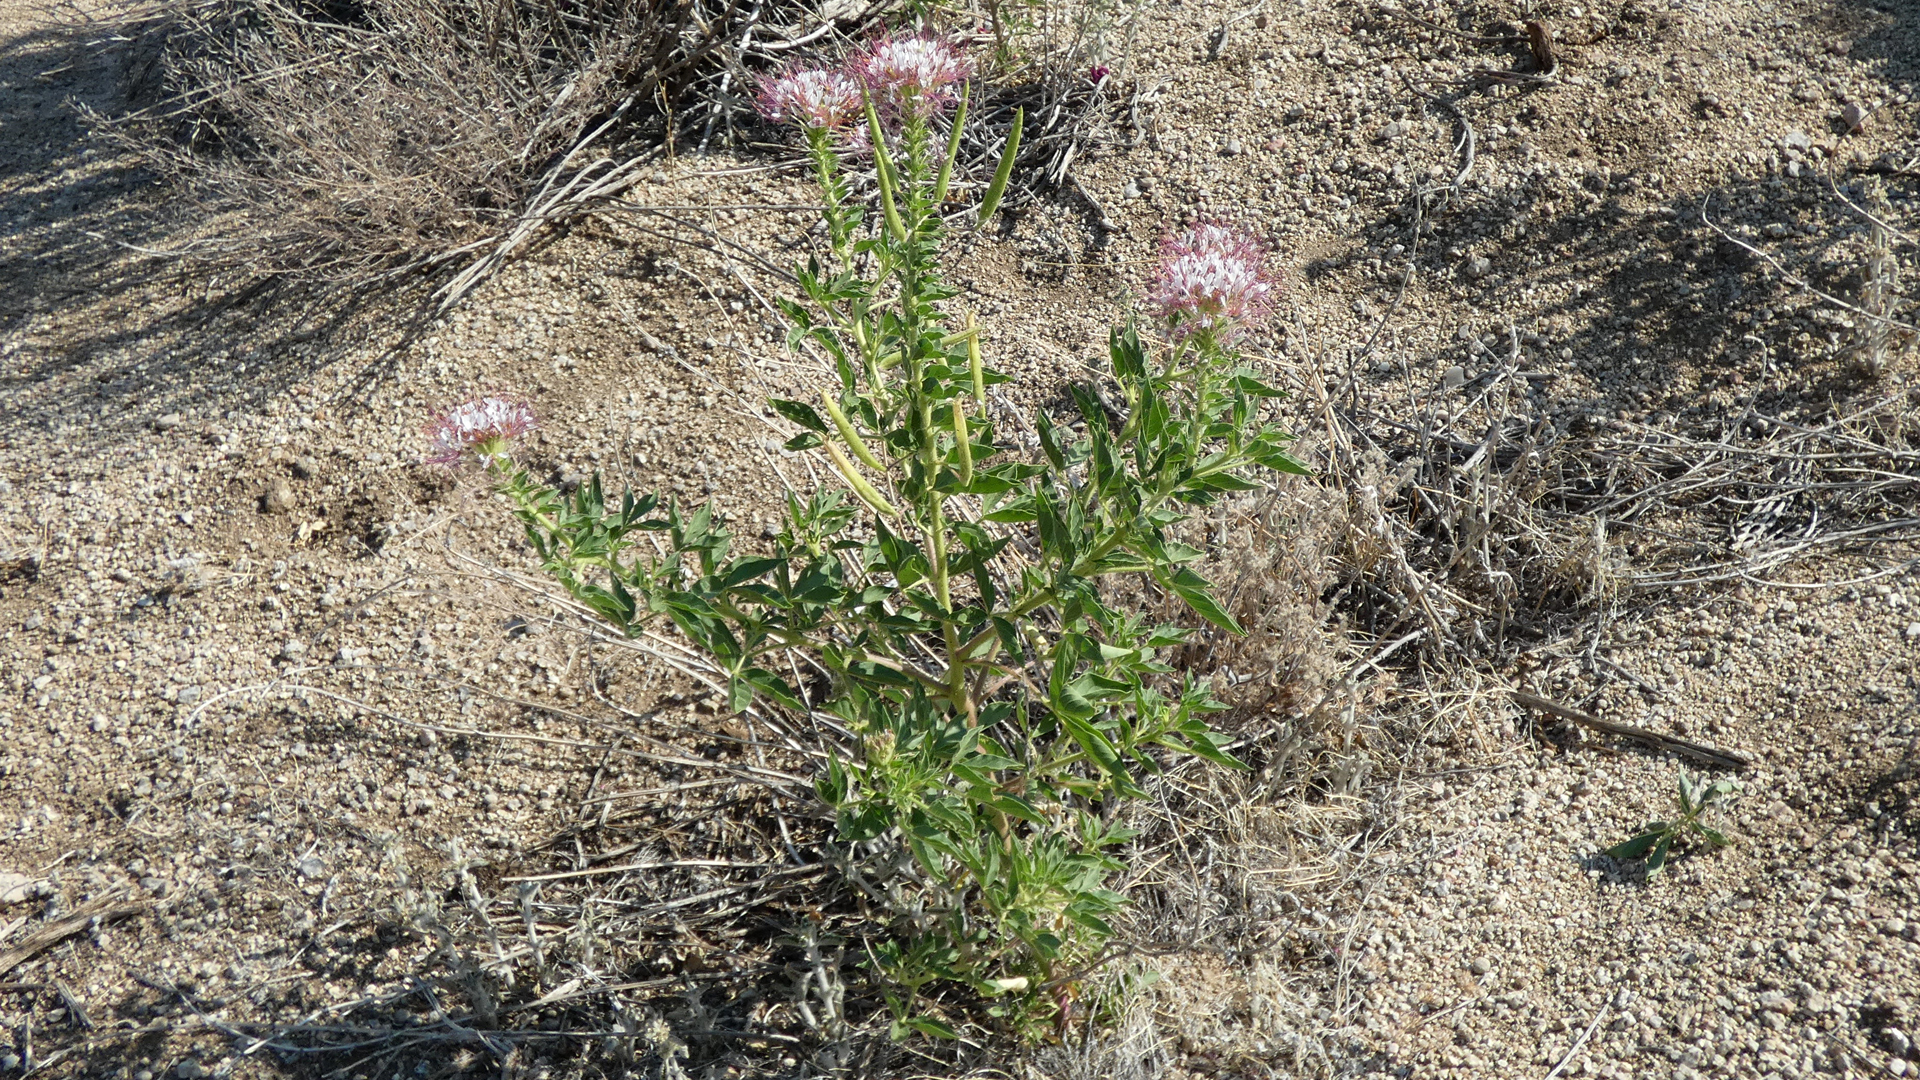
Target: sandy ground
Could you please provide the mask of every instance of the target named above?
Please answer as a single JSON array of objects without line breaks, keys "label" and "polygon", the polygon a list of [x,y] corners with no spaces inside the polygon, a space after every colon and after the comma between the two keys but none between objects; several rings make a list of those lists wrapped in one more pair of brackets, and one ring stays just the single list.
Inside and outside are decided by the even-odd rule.
[{"label": "sandy ground", "polygon": [[[391,297],[348,303],[199,276],[140,255],[190,228],[138,169],[89,143],[69,100],[114,108],[119,63],[37,3],[0,0],[0,215],[6,220],[0,326],[0,872],[0,1075],[245,1075],[308,1070],[312,1059],[249,1041],[267,1025],[339,1016],[448,963],[433,930],[478,866],[485,883],[574,865],[560,836],[594,794],[666,783],[666,766],[602,753],[627,708],[691,751],[719,724],[673,672],[595,654],[513,577],[531,565],[483,490],[419,462],[430,410],[478,387],[523,388],[543,413],[537,465],[716,498],[744,536],[772,522],[778,478],[805,481],[761,402],[815,385],[738,261],[608,216],[531,252],[447,318],[404,331]],[[1052,402],[1146,282],[1157,238],[1189,217],[1229,220],[1263,235],[1289,271],[1288,309],[1258,358],[1300,388],[1343,382],[1340,347],[1386,326],[1361,380],[1370,401],[1432,393],[1516,339],[1539,379],[1532,404],[1559,423],[1703,424],[1758,402],[1781,421],[1813,424],[1868,396],[1906,395],[1893,423],[1914,424],[1915,361],[1903,351],[1872,381],[1855,371],[1845,319],[1712,230],[1700,210],[1829,291],[1857,296],[1864,222],[1836,196],[1913,157],[1920,19],[1907,5],[1659,2],[1415,12],[1475,36],[1522,14],[1549,18],[1563,42],[1552,84],[1487,87],[1454,105],[1475,128],[1473,170],[1421,239],[1414,278],[1400,295],[1413,227],[1406,192],[1462,168],[1460,117],[1410,89],[1526,64],[1526,50],[1433,30],[1389,7],[1317,0],[1241,10],[1178,0],[1145,8],[1139,46],[1114,84],[1122,121],[1074,167],[1081,186],[1017,208],[1010,236],[963,245],[953,275],[989,319],[989,354],[1014,375],[1009,408]],[[1170,1076],[1397,1075],[1802,1076],[1920,1073],[1920,823],[1913,758],[1920,735],[1920,548],[1898,540],[1782,568],[1773,579],[1639,593],[1582,633],[1517,653],[1415,723],[1375,772],[1346,891],[1247,891],[1237,935],[1164,960],[1134,1069]],[[1681,762],[1536,723],[1490,688],[1502,681],[1754,757],[1722,852],[1689,852],[1658,878],[1598,854],[1668,808]],[[659,165],[634,194],[784,263],[801,246],[805,182],[745,150]],[[532,1059],[471,1047],[421,1069],[531,1075]],[[323,1060],[371,1078],[421,1061],[367,1053]],[[712,1070],[804,1068],[745,1048],[711,1056]],[[1886,175],[1893,221],[1918,223],[1911,175]]]}]

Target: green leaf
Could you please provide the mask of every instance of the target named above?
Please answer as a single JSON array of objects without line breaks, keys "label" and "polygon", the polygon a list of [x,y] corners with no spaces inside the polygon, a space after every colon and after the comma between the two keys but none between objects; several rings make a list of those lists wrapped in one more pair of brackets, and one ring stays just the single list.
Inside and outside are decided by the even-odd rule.
[{"label": "green leaf", "polygon": [[976,220],[976,228],[984,226],[997,208],[1008,183],[1017,157],[1024,125],[1024,108],[1017,108],[1002,156],[980,206]]},{"label": "green leaf", "polygon": [[1655,845],[1668,835],[1668,825],[1664,822],[1652,822],[1641,833],[1626,841],[1605,850],[1604,854],[1615,859],[1632,860],[1644,858]]},{"label": "green leaf", "polygon": [[756,558],[742,560],[734,565],[719,584],[722,589],[732,588],[761,577],[781,566],[785,565],[786,560],[778,558]]},{"label": "green leaf", "polygon": [[795,436],[783,444],[783,448],[789,451],[798,451],[815,448],[824,445],[824,439],[822,435],[811,431],[807,431]]},{"label": "green leaf", "polygon": [[1647,873],[1649,878],[1658,874],[1666,863],[1672,840],[1672,833],[1662,834],[1647,859]]},{"label": "green leaf", "polygon": [[1692,827],[1715,848],[1730,846],[1730,841],[1723,833],[1716,829],[1696,822]]},{"label": "green leaf", "polygon": [[1063,711],[1059,715],[1060,722],[1072,738],[1094,761],[1115,780],[1116,788],[1127,794],[1139,792],[1123,760],[1107,737],[1095,727]]},{"label": "green leaf", "polygon": [[1257,397],[1272,398],[1283,398],[1287,396],[1286,392],[1270,386],[1249,374],[1237,374],[1230,381],[1230,385],[1235,391]]},{"label": "green leaf", "polygon": [[1090,930],[1101,938],[1111,938],[1114,932],[1112,928],[1107,922],[1091,912],[1070,905],[1066,910],[1065,914],[1072,920],[1083,927]]},{"label": "green leaf", "polygon": [[783,417],[809,430],[824,435],[829,431],[827,425],[813,407],[801,401],[774,398],[769,400],[771,407]]},{"label": "green leaf", "polygon": [[1185,733],[1163,735],[1154,740],[1158,744],[1176,750],[1190,753],[1236,771],[1248,771],[1252,767],[1221,748],[1225,743],[1216,733],[1207,730],[1200,733]]},{"label": "green leaf", "polygon": [[847,772],[836,756],[828,755],[826,771],[817,778],[814,785],[816,793],[827,806],[837,808],[847,796],[849,789],[849,782]]},{"label": "green leaf", "polygon": [[1173,574],[1162,578],[1162,583],[1182,598],[1194,611],[1213,625],[1237,635],[1244,633],[1229,613],[1217,603],[1211,592],[1212,584],[1189,569],[1182,568]]},{"label": "green leaf", "polygon": [[735,714],[744,711],[751,705],[754,694],[754,687],[744,674],[736,673],[729,678],[729,710]]},{"label": "green leaf", "polygon": [[1010,816],[1041,826],[1046,825],[1046,818],[1033,804],[1019,796],[999,792],[988,799],[982,800],[985,804]]},{"label": "green leaf", "polygon": [[1264,443],[1256,443],[1248,448],[1248,455],[1251,460],[1264,467],[1279,472],[1295,475],[1311,475],[1311,470],[1290,456],[1278,445],[1268,445]]},{"label": "green leaf", "polygon": [[780,677],[769,671],[756,667],[749,670],[746,674],[748,680],[757,691],[783,707],[798,712],[806,712],[806,706],[797,693]]},{"label": "green leaf", "polygon": [[1036,413],[1035,428],[1041,443],[1041,447],[1048,461],[1056,471],[1064,472],[1067,467],[1065,459],[1055,434],[1055,426],[1052,420],[1043,409]]},{"label": "green leaf", "polygon": [[957,1031],[943,1022],[924,1015],[917,1015],[906,1018],[901,1024],[912,1031],[930,1037],[957,1041],[960,1037]]}]

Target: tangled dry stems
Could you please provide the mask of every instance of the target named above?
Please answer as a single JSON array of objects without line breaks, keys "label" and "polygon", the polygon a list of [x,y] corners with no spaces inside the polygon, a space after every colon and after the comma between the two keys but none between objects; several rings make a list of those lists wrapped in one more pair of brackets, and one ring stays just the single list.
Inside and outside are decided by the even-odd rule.
[{"label": "tangled dry stems", "polygon": [[[419,272],[431,274],[441,311],[454,306],[542,232],[609,208],[664,154],[763,137],[750,108],[754,73],[806,55],[832,55],[873,32],[891,5],[703,0],[675,5],[619,0],[564,7],[513,0],[373,0],[352,4],[281,0],[132,0],[109,20],[108,38],[131,45],[129,111],[89,117],[106,139],[140,157],[180,194],[188,239],[150,255],[197,260],[226,271],[366,288]],[[1064,12],[1022,16],[995,6],[1002,68],[969,125],[963,175],[992,170],[1008,120],[1019,105],[1032,117],[1015,194],[1039,184],[1062,185],[1086,135],[1102,91],[1087,79],[1089,67],[1119,61],[1137,11],[1091,2]]]},{"label": "tangled dry stems", "polygon": [[320,5],[279,0],[163,0],[121,14],[122,33],[144,39],[155,64],[151,80],[158,100],[103,125],[199,201],[199,212],[226,216],[217,233],[190,249],[262,273],[292,272],[320,280],[363,281],[373,273],[441,264],[505,234],[541,193],[617,168],[621,157],[602,157],[588,149],[611,121],[701,76],[739,17],[736,4],[665,6],[617,1],[577,11],[491,0],[374,0],[364,5]]}]

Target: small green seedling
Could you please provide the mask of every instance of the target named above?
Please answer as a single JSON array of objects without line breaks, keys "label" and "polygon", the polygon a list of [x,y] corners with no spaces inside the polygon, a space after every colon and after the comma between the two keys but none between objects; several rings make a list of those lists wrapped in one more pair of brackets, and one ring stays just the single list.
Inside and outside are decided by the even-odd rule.
[{"label": "small green seedling", "polygon": [[1682,815],[1674,821],[1655,821],[1648,824],[1634,837],[1605,851],[1606,855],[1618,859],[1646,859],[1648,878],[1658,874],[1665,864],[1673,843],[1691,834],[1700,837],[1712,848],[1726,847],[1730,842],[1724,834],[1700,821],[1706,811],[1744,792],[1744,786],[1735,780],[1725,779],[1706,783],[1705,779],[1692,777],[1682,770],[1679,778],[1678,803]]}]

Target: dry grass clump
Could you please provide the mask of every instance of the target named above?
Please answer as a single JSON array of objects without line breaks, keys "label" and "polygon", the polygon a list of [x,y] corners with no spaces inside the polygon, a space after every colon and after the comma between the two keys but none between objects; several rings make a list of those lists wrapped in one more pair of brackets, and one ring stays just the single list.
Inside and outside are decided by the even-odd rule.
[{"label": "dry grass clump", "polygon": [[205,209],[220,214],[216,236],[187,249],[260,273],[292,273],[325,280],[364,282],[376,274],[433,266],[483,248],[529,216],[551,215],[586,192],[610,196],[632,179],[641,150],[630,145],[628,121],[670,115],[677,98],[704,78],[725,77],[763,33],[789,17],[804,30],[817,20],[808,5],[745,5],[733,0],[699,0],[673,5],[631,0],[555,5],[514,0],[370,0],[345,4],[304,0],[156,0],[122,14],[123,28],[150,43],[157,102],[105,124]]}]

